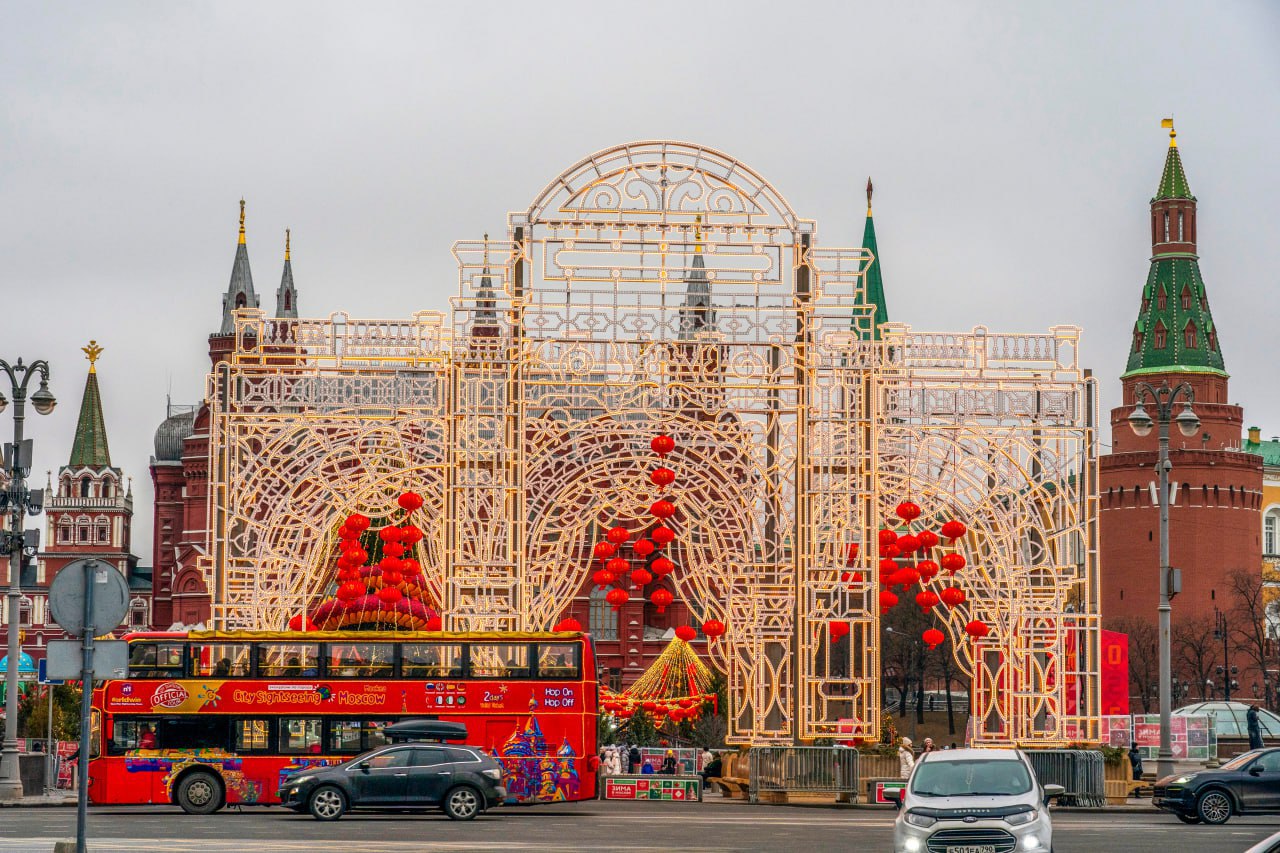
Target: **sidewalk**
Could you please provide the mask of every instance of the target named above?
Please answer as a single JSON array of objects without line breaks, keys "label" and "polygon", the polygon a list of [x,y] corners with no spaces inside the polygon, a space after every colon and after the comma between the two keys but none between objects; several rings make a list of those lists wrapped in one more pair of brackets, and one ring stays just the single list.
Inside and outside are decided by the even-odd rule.
[{"label": "sidewalk", "polygon": [[25,796],[17,802],[0,802],[0,808],[34,808],[67,806],[74,807],[77,803],[77,797],[75,791],[61,789],[47,795]]}]

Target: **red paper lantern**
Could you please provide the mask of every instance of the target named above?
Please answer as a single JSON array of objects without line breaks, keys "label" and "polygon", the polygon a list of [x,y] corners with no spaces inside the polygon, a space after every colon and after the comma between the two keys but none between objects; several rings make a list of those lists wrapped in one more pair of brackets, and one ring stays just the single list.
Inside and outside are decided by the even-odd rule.
[{"label": "red paper lantern", "polygon": [[630,537],[630,533],[627,529],[620,526],[615,526],[608,531],[607,536],[607,540],[616,546],[626,543]]},{"label": "red paper lantern", "polygon": [[898,571],[892,572],[882,572],[880,576],[880,584],[886,588],[890,588],[902,582],[898,578]]},{"label": "red paper lantern", "polygon": [[965,627],[966,633],[975,638],[981,638],[987,636],[990,632],[990,628],[986,623],[979,620],[971,620]]},{"label": "red paper lantern", "polygon": [[671,469],[664,466],[653,470],[650,474],[650,481],[660,489],[664,488],[674,482],[675,476],[675,472]]},{"label": "red paper lantern", "polygon": [[426,630],[431,631],[441,631],[443,628],[443,621],[441,616],[437,615],[433,615],[427,619],[426,626]]},{"label": "red paper lantern", "polygon": [[958,553],[949,553],[943,555],[940,560],[941,569],[948,571],[952,576],[966,566],[966,560],[964,556]]},{"label": "red paper lantern", "polygon": [[379,538],[385,543],[399,543],[400,531],[398,527],[388,526],[379,531]]},{"label": "red paper lantern", "polygon": [[681,625],[675,629],[675,636],[686,643],[693,641],[697,635],[696,629],[688,625]]},{"label": "red paper lantern", "polygon": [[375,594],[378,599],[384,603],[389,605],[394,604],[403,598],[403,593],[397,588],[389,586],[384,586],[378,590]]},{"label": "red paper lantern", "polygon": [[304,617],[300,614],[296,614],[288,620],[288,630],[295,631],[299,631],[304,630],[309,631],[313,631],[317,630],[317,626],[310,618],[306,618],[304,624]]},{"label": "red paper lantern", "polygon": [[600,569],[593,573],[592,578],[593,582],[599,586],[606,586],[612,583],[616,580],[616,576],[611,572],[604,569]]},{"label": "red paper lantern", "polygon": [[838,640],[843,637],[847,636],[850,632],[850,627],[847,622],[839,621],[829,623],[829,630],[832,640]]},{"label": "red paper lantern", "polygon": [[656,549],[655,543],[647,539],[639,539],[633,546],[633,550],[638,557],[645,558],[652,554]]},{"label": "red paper lantern", "polygon": [[624,558],[614,557],[606,562],[605,566],[605,570],[619,577],[628,571],[629,565],[628,561]]},{"label": "red paper lantern", "polygon": [[606,596],[607,603],[611,605],[612,609],[616,611],[629,600],[630,596],[625,590],[619,588],[615,588],[610,590]]},{"label": "red paper lantern", "polygon": [[603,560],[607,560],[613,557],[616,552],[616,547],[612,542],[603,541],[598,543],[594,546],[593,555],[597,558]]},{"label": "red paper lantern", "polygon": [[670,518],[675,514],[676,508],[673,503],[665,499],[661,499],[653,503],[650,508],[650,512],[654,517],[665,520]]},{"label": "red paper lantern", "polygon": [[879,592],[879,602],[882,610],[886,610],[895,606],[900,602],[898,596],[891,591],[886,589]]},{"label": "red paper lantern", "polygon": [[398,558],[390,557],[384,557],[379,561],[378,566],[384,573],[390,571],[400,571],[401,567],[401,562]]},{"label": "red paper lantern", "polygon": [[899,518],[909,522],[917,518],[921,514],[921,510],[919,506],[913,502],[909,501],[904,501],[898,504],[895,511]]},{"label": "red paper lantern", "polygon": [[355,568],[361,565],[361,561],[357,561],[348,557],[344,554],[343,556],[340,556],[336,562],[336,566],[340,571]]},{"label": "red paper lantern", "polygon": [[939,565],[935,562],[931,560],[923,560],[916,564],[916,568],[922,578],[926,580],[931,580],[939,572]]},{"label": "red paper lantern", "polygon": [[702,628],[704,634],[710,638],[717,638],[725,634],[726,628],[723,622],[713,619],[704,622]]},{"label": "red paper lantern", "polygon": [[957,520],[951,520],[942,525],[940,532],[943,537],[953,541],[965,535],[967,528],[965,524]]},{"label": "red paper lantern", "polygon": [[658,613],[665,612],[666,607],[673,603],[674,597],[670,591],[664,588],[659,588],[652,593],[650,600],[658,609]]},{"label": "red paper lantern", "polygon": [[923,632],[922,638],[930,650],[935,649],[945,641],[945,635],[938,628],[931,628]]},{"label": "red paper lantern", "polygon": [[400,495],[397,501],[398,505],[404,510],[409,511],[413,511],[422,507],[424,503],[424,499],[418,494],[411,492],[407,492]]},{"label": "red paper lantern", "polygon": [[653,561],[650,567],[653,572],[660,576],[664,576],[672,572],[676,565],[669,559],[665,557],[661,557]]},{"label": "red paper lantern", "polygon": [[421,574],[422,568],[419,562],[414,559],[403,559],[401,562],[401,572],[405,575],[410,577]]},{"label": "red paper lantern", "polygon": [[358,568],[352,567],[350,568],[341,568],[335,573],[335,577],[338,582],[342,582],[358,580],[360,576]]},{"label": "red paper lantern", "polygon": [[653,576],[649,571],[642,568],[639,568],[632,571],[630,575],[632,582],[642,587],[652,582]]},{"label": "red paper lantern", "polygon": [[860,548],[859,543],[849,543],[846,550],[846,565],[854,565],[858,557]]},{"label": "red paper lantern", "polygon": [[382,580],[384,584],[394,586],[399,585],[404,579],[401,570],[384,570],[382,576]]},{"label": "red paper lantern", "polygon": [[949,607],[955,607],[965,602],[966,596],[963,590],[955,587],[949,587],[942,590],[940,597],[941,601]]},{"label": "red paper lantern", "polygon": [[902,554],[911,554],[920,549],[920,542],[918,538],[910,534],[899,537],[896,543]]},{"label": "red paper lantern", "polygon": [[919,540],[921,550],[926,551],[938,545],[940,541],[938,535],[928,530],[923,530],[915,536]]},{"label": "red paper lantern", "polygon": [[357,545],[346,549],[342,553],[343,557],[355,565],[361,565],[367,560],[369,555],[364,549]]},{"label": "red paper lantern", "polygon": [[908,567],[898,571],[895,577],[896,582],[904,587],[904,588],[918,583],[920,579],[920,573],[914,568]]},{"label": "red paper lantern", "polygon": [[895,558],[902,555],[902,550],[896,541],[895,542],[881,548],[880,551],[882,557]]},{"label": "red paper lantern", "polygon": [[339,600],[346,601],[351,601],[365,594],[367,590],[364,584],[357,581],[346,581],[339,585],[336,591],[336,596]]},{"label": "red paper lantern", "polygon": [[405,552],[405,546],[401,543],[397,541],[385,543],[381,552],[386,556],[398,558],[402,556]]},{"label": "red paper lantern", "polygon": [[422,530],[413,525],[404,525],[400,527],[400,542],[407,546],[411,546],[422,540],[424,537]]},{"label": "red paper lantern", "polygon": [[345,520],[345,526],[357,534],[364,533],[370,526],[371,522],[368,517],[358,513],[354,513]]},{"label": "red paper lantern", "polygon": [[897,572],[900,567],[898,563],[891,559],[881,559],[878,564],[881,574]]},{"label": "red paper lantern", "polygon": [[671,529],[664,526],[658,526],[651,532],[650,537],[656,545],[660,547],[670,544],[675,539],[675,534]]},{"label": "red paper lantern", "polygon": [[[582,632],[582,625],[578,620],[572,617],[566,617],[558,622],[554,627],[552,631],[561,632]],[[616,703],[607,703],[610,704],[616,707]]]},{"label": "red paper lantern", "polygon": [[917,604],[922,610],[926,612],[936,606],[939,602],[939,596],[930,590],[923,590],[914,597]]},{"label": "red paper lantern", "polygon": [[651,441],[651,449],[660,456],[665,456],[673,451],[675,446],[674,439],[667,435],[657,435]]},{"label": "red paper lantern", "polygon": [[337,530],[337,535],[340,540],[349,540],[357,538],[359,536],[358,532],[352,530],[344,524]]}]

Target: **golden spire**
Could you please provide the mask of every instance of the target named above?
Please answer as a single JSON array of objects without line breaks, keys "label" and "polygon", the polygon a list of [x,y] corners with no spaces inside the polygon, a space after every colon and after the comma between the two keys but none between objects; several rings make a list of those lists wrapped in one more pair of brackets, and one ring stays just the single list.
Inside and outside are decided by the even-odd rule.
[{"label": "golden spire", "polygon": [[103,351],[103,347],[97,345],[96,340],[91,340],[88,345],[81,348],[90,362],[90,373],[96,373],[96,369],[95,362]]},{"label": "golden spire", "polygon": [[703,252],[702,241],[702,235],[701,228],[702,218],[701,214],[695,215],[695,245],[694,252],[699,254]]},{"label": "golden spire", "polygon": [[286,228],[286,243],[284,257],[285,262],[290,260],[290,245],[291,229]]},{"label": "golden spire", "polygon": [[240,201],[239,230],[239,234],[238,243],[242,245],[246,243],[245,236],[245,201],[243,196]]},{"label": "golden spire", "polygon": [[867,217],[872,217],[872,204],[873,186],[871,178],[869,176],[866,185],[867,207]]},{"label": "golden spire", "polygon": [[1177,148],[1176,137],[1176,131],[1174,128],[1174,119],[1171,117],[1162,119],[1160,127],[1169,129],[1170,142],[1168,147],[1173,148]]}]

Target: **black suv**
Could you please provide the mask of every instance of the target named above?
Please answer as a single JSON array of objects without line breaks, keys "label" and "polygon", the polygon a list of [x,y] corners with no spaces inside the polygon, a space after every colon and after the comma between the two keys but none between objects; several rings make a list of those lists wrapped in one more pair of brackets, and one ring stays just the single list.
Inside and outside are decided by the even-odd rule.
[{"label": "black suv", "polygon": [[1156,807],[1172,813],[1185,823],[1223,824],[1233,815],[1280,814],[1280,748],[1246,752],[1232,759],[1216,769],[1197,771],[1161,779],[1155,783],[1153,803]]},{"label": "black suv", "polygon": [[317,820],[336,820],[353,808],[406,809],[440,806],[451,820],[471,820],[481,811],[501,805],[506,796],[500,763],[474,746],[450,745],[428,739],[466,739],[464,726],[434,721],[408,721],[385,728],[386,734],[394,740],[421,737],[425,740],[383,746],[335,766],[307,769],[284,778],[279,793],[282,805],[295,811],[309,811]]}]

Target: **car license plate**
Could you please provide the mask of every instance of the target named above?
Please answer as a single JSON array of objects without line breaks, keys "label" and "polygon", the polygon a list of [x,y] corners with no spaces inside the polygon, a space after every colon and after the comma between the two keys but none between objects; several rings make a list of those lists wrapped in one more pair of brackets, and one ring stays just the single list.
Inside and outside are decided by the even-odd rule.
[{"label": "car license plate", "polygon": [[996,853],[995,845],[965,845],[961,846],[951,846],[947,848],[948,853]]}]

